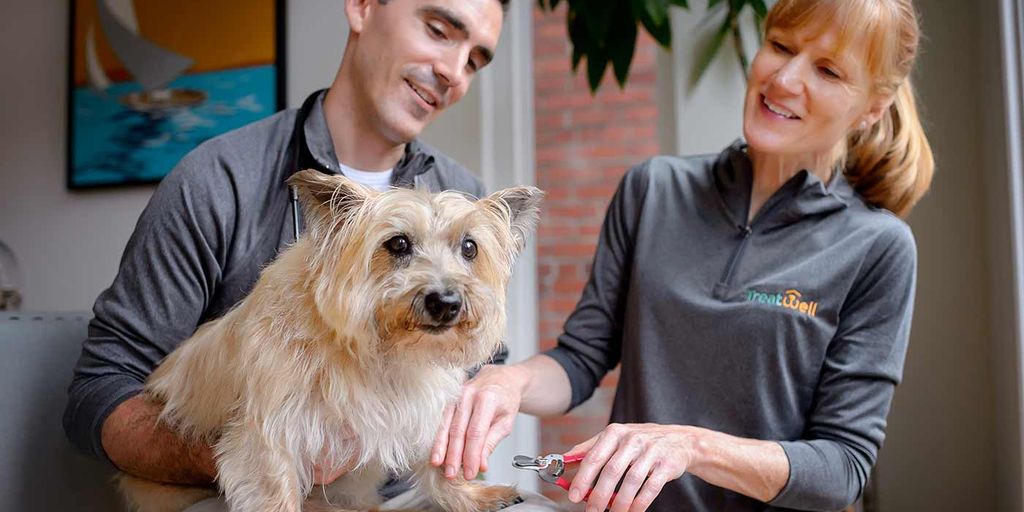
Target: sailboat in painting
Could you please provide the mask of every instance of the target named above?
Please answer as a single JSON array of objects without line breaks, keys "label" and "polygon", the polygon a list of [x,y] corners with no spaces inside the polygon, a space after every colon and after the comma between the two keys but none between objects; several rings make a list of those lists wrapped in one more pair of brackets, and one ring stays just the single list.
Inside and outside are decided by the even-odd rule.
[{"label": "sailboat in painting", "polygon": [[69,186],[76,188],[159,181],[197,146],[220,135],[272,115],[280,106],[280,76],[277,50],[278,16],[284,0],[74,0],[72,4],[72,81],[69,90]]},{"label": "sailboat in painting", "polygon": [[[196,89],[168,88],[169,84],[192,66],[194,61],[190,58],[161,47],[139,35],[138,24],[132,0],[96,0],[99,24],[111,48],[132,77],[142,86],[142,90],[127,93],[118,98],[120,103],[135,110],[147,112],[198,105],[206,100],[206,93]],[[87,29],[85,54],[87,78],[91,87],[99,92],[104,92],[112,84],[100,64],[96,48],[94,23]]]}]

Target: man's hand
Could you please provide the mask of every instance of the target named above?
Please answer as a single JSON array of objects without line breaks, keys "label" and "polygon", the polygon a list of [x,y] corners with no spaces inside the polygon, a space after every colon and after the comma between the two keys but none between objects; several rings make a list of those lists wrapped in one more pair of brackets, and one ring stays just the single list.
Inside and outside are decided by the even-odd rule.
[{"label": "man's hand", "polygon": [[528,371],[516,365],[505,366],[485,365],[475,377],[464,385],[463,392],[457,402],[447,407],[431,453],[431,465],[438,466],[445,464],[445,477],[453,480],[462,466],[464,477],[468,480],[475,478],[478,472],[487,470],[487,459],[500,441],[510,433],[523,395],[523,391],[528,384],[530,376]]}]

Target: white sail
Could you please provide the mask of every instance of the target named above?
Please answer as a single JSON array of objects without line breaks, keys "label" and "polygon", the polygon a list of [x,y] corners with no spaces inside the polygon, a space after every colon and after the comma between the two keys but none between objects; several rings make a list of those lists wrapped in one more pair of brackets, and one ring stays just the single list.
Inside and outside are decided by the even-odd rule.
[{"label": "white sail", "polygon": [[105,1],[105,5],[110,12],[120,23],[123,27],[134,34],[138,35],[139,31],[137,18],[134,7],[134,0],[100,0],[101,2]]},{"label": "white sail", "polygon": [[189,58],[158,46],[139,35],[137,20],[130,0],[97,0],[98,13],[101,27],[112,49],[128,71],[146,91],[164,88],[169,83],[193,65],[193,60]]},{"label": "white sail", "polygon": [[90,86],[98,92],[103,92],[111,85],[111,81],[104,71],[97,55],[95,39],[95,26],[90,24],[85,40],[85,60],[87,76]]},{"label": "white sail", "polygon": [[[90,24],[85,40],[85,59],[87,75],[90,86],[98,92],[103,92],[113,83],[106,74],[98,57],[95,38],[95,24]],[[110,12],[124,28],[137,35],[138,31],[138,23],[134,7],[134,0],[107,0],[106,5]]]}]

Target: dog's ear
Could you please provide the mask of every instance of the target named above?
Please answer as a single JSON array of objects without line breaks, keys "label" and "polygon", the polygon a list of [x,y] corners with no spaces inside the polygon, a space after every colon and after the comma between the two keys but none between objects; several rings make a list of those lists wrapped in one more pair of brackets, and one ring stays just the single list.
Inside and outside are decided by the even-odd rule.
[{"label": "dog's ear", "polygon": [[344,219],[361,206],[373,192],[369,189],[341,175],[330,175],[311,169],[296,172],[286,182],[294,188],[303,207],[307,227],[314,228],[333,226],[339,218]]},{"label": "dog's ear", "polygon": [[545,193],[536,187],[526,186],[519,186],[505,189],[494,193],[481,200],[482,205],[495,211],[502,217],[507,217],[517,244],[517,250],[521,250],[534,230],[539,219],[540,205]]}]

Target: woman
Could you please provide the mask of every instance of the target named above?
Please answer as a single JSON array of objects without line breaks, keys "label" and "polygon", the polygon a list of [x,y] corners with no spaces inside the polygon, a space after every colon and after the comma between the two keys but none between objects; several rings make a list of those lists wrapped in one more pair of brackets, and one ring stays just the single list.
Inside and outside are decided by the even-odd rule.
[{"label": "woman", "polygon": [[[620,362],[623,367],[608,428],[569,452],[586,454],[569,492],[576,503],[592,488],[586,510],[695,510],[764,510],[766,501],[773,508],[837,511],[859,497],[884,437],[885,420],[902,368],[909,334],[915,279],[916,251],[911,231],[901,219],[928,188],[934,164],[917,116],[909,78],[919,38],[916,16],[910,0],[780,0],[767,16],[765,43],[753,61],[745,101],[744,142],[735,143],[717,156],[652,159],[627,173],[609,207],[589,282],[555,349],[514,366],[486,368],[470,383],[439,434],[431,460],[452,476],[461,468],[469,478],[486,465],[486,456],[508,431],[515,413],[559,414],[589,398],[602,376]],[[622,482],[614,502],[609,499],[620,478]]]}]

